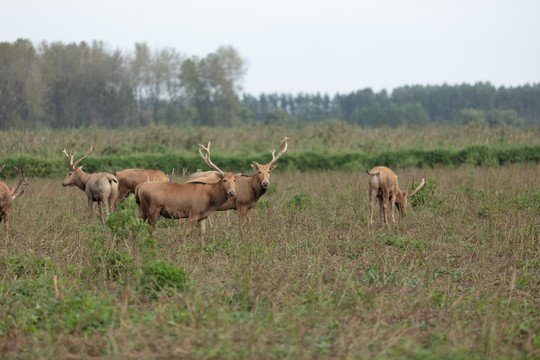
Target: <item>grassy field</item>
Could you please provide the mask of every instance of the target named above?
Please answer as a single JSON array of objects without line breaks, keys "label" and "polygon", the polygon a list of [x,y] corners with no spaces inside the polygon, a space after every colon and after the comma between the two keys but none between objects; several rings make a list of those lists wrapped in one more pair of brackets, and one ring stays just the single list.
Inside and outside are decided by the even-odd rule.
[{"label": "grassy field", "polygon": [[[203,248],[197,238],[182,241],[175,221],[162,220],[152,238],[134,216],[135,204],[131,201],[103,227],[96,218],[89,221],[85,195],[77,188],[61,188],[61,178],[31,178],[27,192],[15,202],[10,231],[0,230],[0,358],[81,358],[103,356],[107,358],[250,359],[399,359],[540,358],[540,169],[538,165],[517,165],[501,167],[470,167],[422,169],[395,169],[404,189],[414,175],[427,181],[408,214],[389,230],[380,226],[368,228],[367,174],[359,172],[300,172],[275,169],[270,189],[254,209],[251,225],[239,230],[234,212],[228,227],[224,212],[217,215]],[[43,149],[65,147],[58,138]],[[512,134],[537,144],[526,132]],[[275,141],[266,141],[263,148],[276,147]],[[439,133],[440,141],[451,140]]]},{"label": "grassy field", "polygon": [[30,155],[48,158],[63,158],[62,149],[67,148],[74,151],[86,152],[92,144],[94,148],[93,156],[110,155],[129,155],[141,153],[177,153],[191,156],[197,152],[199,143],[206,144],[211,140],[215,154],[242,155],[265,153],[274,148],[279,147],[279,140],[285,136],[289,137],[290,151],[307,152],[355,152],[378,153],[389,150],[403,149],[442,150],[454,150],[480,144],[489,146],[512,147],[523,145],[540,146],[540,128],[491,128],[479,126],[431,126],[419,128],[402,127],[392,129],[386,128],[366,129],[338,122],[332,124],[321,124],[291,128],[279,126],[259,126],[229,129],[217,128],[170,128],[161,126],[131,129],[109,130],[111,129],[44,130],[0,132],[0,152],[2,156]]}]

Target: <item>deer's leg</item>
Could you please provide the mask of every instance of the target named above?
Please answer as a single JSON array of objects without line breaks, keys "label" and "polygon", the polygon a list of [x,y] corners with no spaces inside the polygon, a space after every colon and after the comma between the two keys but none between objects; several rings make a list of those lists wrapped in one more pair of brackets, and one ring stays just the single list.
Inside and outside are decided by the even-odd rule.
[{"label": "deer's leg", "polygon": [[193,232],[195,224],[198,220],[196,217],[189,217],[187,221],[187,224],[186,229],[184,235],[184,239],[188,238]]},{"label": "deer's leg", "polygon": [[249,209],[246,210],[246,215],[245,215],[251,227],[252,221],[252,216],[253,212]]},{"label": "deer's leg", "polygon": [[103,202],[101,201],[96,202],[98,203],[99,216],[102,224],[104,224],[104,219],[102,209],[102,204]]},{"label": "deer's leg", "polygon": [[238,214],[238,218],[240,225],[240,227],[243,227],[245,223],[246,219],[247,209],[247,207],[238,207],[237,210]]},{"label": "deer's leg", "polygon": [[205,219],[200,219],[199,221],[198,219],[199,231],[200,231],[201,243],[204,248],[205,244],[205,236],[206,232]]},{"label": "deer's leg", "polygon": [[175,232],[175,237],[177,237],[180,230],[180,229],[184,223],[188,219],[180,218],[179,217],[178,222],[177,228]]},{"label": "deer's leg", "polygon": [[379,215],[381,216],[379,216],[381,224],[384,225],[384,217],[383,206],[383,202],[381,198],[379,198]]},{"label": "deer's leg", "polygon": [[8,230],[9,226],[10,210],[9,210],[3,209],[5,210],[0,211],[0,222],[4,221],[4,224],[6,231]]},{"label": "deer's leg", "polygon": [[146,221],[148,218],[148,216],[147,216],[145,211],[143,210],[143,206],[139,206],[138,217],[142,219],[144,221]]},{"label": "deer's leg", "polygon": [[371,189],[370,192],[370,213],[369,224],[372,225],[373,225],[373,214],[375,203],[375,199],[377,195],[377,190]]},{"label": "deer's leg", "polygon": [[90,215],[90,219],[94,218],[93,217],[93,203],[91,198],[89,196],[88,201],[88,203]]},{"label": "deer's leg", "polygon": [[154,228],[157,222],[158,218],[160,214],[160,208],[156,207],[150,207],[148,210],[147,217],[148,215],[148,223]]},{"label": "deer's leg", "polygon": [[386,226],[389,226],[388,222],[387,209],[389,199],[388,195],[383,194],[381,205],[382,213],[384,219],[384,223],[388,225]]},{"label": "deer's leg", "polygon": [[394,195],[390,197],[390,203],[391,217],[392,223],[395,223],[394,211],[394,207],[396,199],[395,195]]},{"label": "deer's leg", "polygon": [[105,215],[107,216],[112,212],[110,199],[111,198],[107,197],[103,200],[104,206]]}]

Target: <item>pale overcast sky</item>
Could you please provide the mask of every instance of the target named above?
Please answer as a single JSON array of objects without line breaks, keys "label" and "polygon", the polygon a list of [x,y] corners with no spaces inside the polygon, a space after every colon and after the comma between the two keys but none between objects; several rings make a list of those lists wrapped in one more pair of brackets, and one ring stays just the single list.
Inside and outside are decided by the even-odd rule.
[{"label": "pale overcast sky", "polygon": [[140,1],[136,0],[98,0],[88,1],[66,0],[0,0],[0,42],[13,42],[20,38],[30,39],[36,45],[41,41],[66,43],[101,40],[112,50],[119,49],[130,53],[136,42],[146,42],[153,50],[170,47],[187,56],[204,56],[224,45],[232,45],[249,64],[242,84],[245,92],[255,95],[262,93],[347,93],[361,89],[389,90],[406,85],[433,85],[490,82],[496,86],[516,86],[540,82],[540,0],[407,0],[326,0],[277,0],[269,1],[247,0]]}]

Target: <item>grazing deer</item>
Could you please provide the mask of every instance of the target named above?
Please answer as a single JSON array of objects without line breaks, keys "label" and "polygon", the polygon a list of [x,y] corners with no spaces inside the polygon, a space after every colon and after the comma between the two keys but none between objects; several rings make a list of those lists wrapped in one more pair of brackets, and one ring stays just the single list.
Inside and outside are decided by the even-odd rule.
[{"label": "grazing deer", "polygon": [[159,170],[131,169],[127,169],[120,171],[111,173],[117,178],[118,182],[118,197],[115,206],[120,203],[130,194],[134,193],[135,189],[139,184],[144,182],[161,181],[169,181],[168,177],[163,171]]},{"label": "grazing deer", "polygon": [[[4,221],[5,226],[7,230],[9,225],[9,221],[11,214],[11,209],[14,199],[22,195],[25,191],[28,184],[27,178],[24,175],[21,170],[14,166],[18,173],[18,183],[10,190],[6,183],[0,181],[0,222]],[[0,173],[4,170],[5,164],[0,169]],[[22,189],[19,187],[23,185]]]},{"label": "grazing deer", "polygon": [[[210,141],[207,147],[200,145],[199,153],[205,163],[218,172],[219,181],[211,184],[196,182],[191,183],[159,182],[142,183],[136,188],[135,195],[136,202],[139,206],[139,217],[146,221],[154,228],[160,215],[166,218],[178,219],[187,218],[188,222],[184,236],[185,239],[192,234],[195,223],[199,224],[201,240],[204,247],[205,228],[204,219],[229,199],[236,195],[235,182],[239,174],[225,173],[212,163],[210,156]],[[205,150],[207,155],[203,155],[201,150]]]},{"label": "grazing deer", "polygon": [[115,202],[118,192],[118,179],[112,174],[103,172],[91,173],[87,173],[82,170],[82,166],[77,166],[80,162],[86,158],[93,149],[93,145],[86,155],[74,162],[74,157],[77,153],[73,154],[64,148],[63,152],[68,160],[69,172],[62,184],[64,187],[75,185],[85,192],[87,196],[91,219],[93,216],[93,201],[98,203],[100,219],[103,224],[104,222],[102,211],[102,203],[104,203],[106,211],[111,212]]},{"label": "grazing deer", "polygon": [[414,189],[414,176],[413,179],[411,190],[404,193],[399,189],[397,176],[392,170],[387,167],[381,166],[377,166],[369,171],[365,170],[369,176],[370,206],[370,225],[373,225],[373,213],[376,196],[379,200],[381,220],[382,224],[386,223],[387,226],[390,227],[387,217],[387,204],[390,200],[391,216],[392,223],[395,223],[394,212],[394,205],[395,203],[402,217],[406,216],[407,203],[408,199],[413,196],[424,186],[425,182],[423,178],[418,188]]}]

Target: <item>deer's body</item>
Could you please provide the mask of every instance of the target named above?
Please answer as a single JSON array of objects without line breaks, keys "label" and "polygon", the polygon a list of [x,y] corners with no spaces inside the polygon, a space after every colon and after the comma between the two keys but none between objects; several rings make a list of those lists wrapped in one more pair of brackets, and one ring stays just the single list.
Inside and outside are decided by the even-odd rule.
[{"label": "deer's body", "polygon": [[188,223],[184,237],[189,237],[193,231],[195,223],[199,224],[202,242],[204,242],[205,231],[204,220],[214,211],[231,197],[235,195],[235,186],[234,179],[235,175],[227,172],[221,181],[213,184],[194,183],[157,182],[140,184],[137,188],[135,194],[136,201],[139,206],[139,217],[147,221],[154,228],[157,220],[160,215],[166,218],[177,219],[188,218]]},{"label": "deer's body", "polygon": [[[216,211],[220,211],[237,210],[240,224],[244,224],[249,211],[254,207],[262,195],[264,195],[270,183],[270,173],[275,167],[274,163],[287,151],[287,142],[288,138],[284,138],[280,143],[280,152],[275,157],[275,151],[271,151],[273,159],[270,163],[264,165],[254,162],[251,166],[257,173],[251,176],[243,175],[236,179],[236,196],[229,199],[221,206]],[[189,177],[188,182],[199,181],[199,182],[212,183],[216,181],[216,174],[212,172],[205,172],[203,173],[197,173],[193,174]]]},{"label": "deer's body", "polygon": [[11,208],[13,201],[10,189],[5,182],[0,182],[0,222],[3,220],[7,228],[11,214]]},{"label": "deer's body", "polygon": [[[0,222],[4,222],[5,227],[8,228],[11,215],[11,209],[14,199],[18,197],[24,193],[28,184],[26,178],[18,168],[15,168],[19,174],[19,182],[10,189],[6,183],[0,181]],[[4,168],[5,164],[4,166],[0,167],[0,173]],[[20,188],[21,184],[25,186],[21,190]]]},{"label": "deer's body", "polygon": [[394,205],[396,205],[400,212],[401,216],[406,216],[407,202],[408,198],[414,195],[421,189],[425,182],[423,178],[420,185],[414,190],[414,178],[413,181],[413,186],[410,192],[403,193],[399,188],[397,175],[390,169],[384,166],[377,166],[370,170],[365,170],[369,176],[368,185],[369,183],[370,207],[370,225],[373,225],[373,212],[375,204],[375,199],[378,198],[380,207],[380,211],[381,223],[389,225],[387,215],[387,206],[390,202],[391,216],[392,223],[395,223],[394,210]]},{"label": "deer's body", "polygon": [[85,192],[88,202],[90,217],[93,218],[93,202],[98,202],[99,213],[101,222],[104,223],[104,219],[102,211],[102,204],[104,204],[106,211],[111,212],[116,200],[118,193],[118,181],[115,176],[109,173],[102,172],[94,173],[87,173],[82,170],[82,166],[76,166],[92,151],[92,147],[87,154],[75,162],[73,162],[73,158],[76,154],[72,154],[64,149],[64,153],[68,158],[68,163],[70,170],[67,175],[62,184],[64,187],[69,186],[76,186]]},{"label": "deer's body", "polygon": [[128,196],[134,192],[136,187],[140,184],[145,182],[164,181],[169,181],[168,177],[163,171],[159,170],[131,169],[127,169],[113,173],[116,177],[118,181],[118,194],[117,203],[121,202]]},{"label": "deer's body", "polygon": [[229,172],[225,174],[210,161],[210,142],[206,148],[200,144],[201,148],[207,151],[207,155],[203,156],[199,148],[199,152],[207,164],[217,170],[219,181],[210,184],[198,182],[188,183],[158,182],[143,183],[136,187],[135,196],[136,201],[139,206],[139,217],[147,221],[154,228],[159,216],[176,219],[187,218],[188,222],[184,237],[190,236],[193,232],[195,223],[199,223],[200,235],[204,245],[205,228],[204,221],[210,213],[216,210],[230,198],[236,196],[235,182],[238,175]]},{"label": "deer's body", "polygon": [[217,209],[218,211],[237,210],[240,224],[244,223],[249,210],[253,208],[260,198],[267,191],[267,186],[263,187],[259,178],[259,173],[251,176],[241,175],[236,181],[236,196],[227,200],[226,202]]}]

